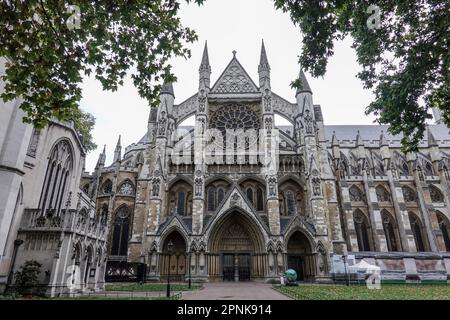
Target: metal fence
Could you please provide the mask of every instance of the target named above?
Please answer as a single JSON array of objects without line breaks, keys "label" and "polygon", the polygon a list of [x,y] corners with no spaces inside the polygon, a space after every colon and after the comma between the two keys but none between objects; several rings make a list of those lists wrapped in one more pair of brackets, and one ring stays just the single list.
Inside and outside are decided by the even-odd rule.
[{"label": "metal fence", "polygon": [[[53,299],[77,299],[81,300],[85,299],[88,300],[92,299],[105,300],[111,299],[126,300],[181,300],[182,298],[182,292],[175,291],[171,293],[170,297],[166,297],[166,292],[140,291],[113,291],[91,292],[77,292],[58,293]],[[16,286],[9,286],[3,298],[14,299],[20,299],[24,297],[38,298],[50,298],[48,292],[49,286],[40,286],[28,287],[24,288]]]}]

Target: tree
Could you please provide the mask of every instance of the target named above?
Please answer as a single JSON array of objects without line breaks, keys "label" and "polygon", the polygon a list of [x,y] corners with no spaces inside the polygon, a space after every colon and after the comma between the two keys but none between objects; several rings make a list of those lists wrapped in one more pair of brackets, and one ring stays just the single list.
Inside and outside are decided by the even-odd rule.
[{"label": "tree", "polygon": [[50,118],[54,117],[60,120],[83,119],[77,111],[82,94],[80,86],[84,76],[94,75],[101,83],[104,90],[117,90],[127,73],[131,73],[131,77],[141,96],[147,99],[150,105],[155,104],[164,81],[175,81],[168,60],[175,56],[190,57],[190,52],[184,45],[198,39],[193,31],[182,26],[177,14],[180,5],[178,0],[132,0],[128,1],[102,0],[93,1],[79,0],[68,1],[58,0],[8,0],[0,2],[0,56],[7,59],[4,79],[6,88],[0,97],[7,102],[20,97],[22,101],[20,108],[27,112],[24,121],[39,127],[45,126]]},{"label": "tree", "polygon": [[72,119],[74,122],[74,126],[82,138],[83,145],[85,146],[87,152],[93,151],[97,148],[97,144],[94,143],[92,135],[92,131],[94,127],[96,122],[95,118],[92,114],[82,111],[79,107],[73,111]]},{"label": "tree", "polygon": [[20,271],[15,272],[15,282],[17,289],[20,294],[32,294],[36,292],[36,288],[39,284],[38,277],[41,271],[42,264],[34,260],[28,260],[21,266]]},{"label": "tree", "polygon": [[[389,132],[393,134],[403,133],[402,144],[404,151],[416,151],[426,128],[426,120],[432,118],[428,111],[434,107],[440,109],[446,126],[450,126],[450,2],[446,0],[403,0],[353,1],[345,0],[323,1],[291,0],[274,0],[276,8],[289,13],[294,24],[298,25],[303,34],[303,49],[298,62],[315,77],[325,75],[328,59],[333,55],[334,42],[348,36],[353,37],[353,47],[356,51],[359,63],[363,69],[358,75],[366,88],[374,89],[375,99],[366,109],[366,114],[374,114],[380,124],[390,124]],[[299,87],[299,80],[293,82],[292,86]]]},{"label": "tree", "polygon": [[[140,95],[148,100],[149,105],[156,105],[163,82],[175,81],[168,60],[175,56],[190,57],[190,52],[186,45],[197,40],[196,32],[182,26],[177,16],[181,0],[132,0],[128,1],[104,0],[72,0],[70,6],[63,0],[9,0],[0,2],[0,56],[8,58],[4,79],[6,83],[5,91],[0,97],[7,101],[20,97],[24,98],[21,107],[27,114],[24,120],[41,127],[53,116],[61,120],[72,119],[82,94],[80,87],[83,76],[94,74],[106,90],[117,90],[125,76],[129,71]],[[416,150],[430,116],[429,109],[435,107],[442,111],[443,121],[450,127],[450,37],[450,3],[446,0],[353,0],[308,1],[304,0],[274,0],[275,8],[289,13],[294,24],[298,25],[303,34],[303,49],[298,62],[315,77],[325,75],[328,59],[333,55],[334,42],[351,35],[362,70],[358,75],[366,88],[374,89],[375,99],[366,109],[367,114],[373,113],[380,124],[389,124],[391,134],[403,133],[402,143],[405,151]],[[205,0],[183,0],[202,4]],[[293,82],[294,88],[299,86],[299,80]]]}]

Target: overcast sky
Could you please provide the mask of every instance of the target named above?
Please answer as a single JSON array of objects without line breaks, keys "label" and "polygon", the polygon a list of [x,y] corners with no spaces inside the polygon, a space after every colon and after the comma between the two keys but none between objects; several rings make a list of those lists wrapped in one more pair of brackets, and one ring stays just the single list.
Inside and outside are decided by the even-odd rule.
[{"label": "overcast sky", "polygon": [[[236,50],[238,59],[256,83],[258,83],[258,67],[261,43],[261,39],[264,39],[271,70],[271,82],[273,91],[291,102],[295,102],[295,91],[288,86],[297,76],[299,71],[298,56],[301,51],[301,33],[292,23],[288,15],[274,9],[273,0],[207,0],[201,8],[194,4],[187,5],[183,3],[180,13],[183,24],[196,30],[200,40],[191,45],[192,55],[191,60],[177,59],[172,62],[174,72],[178,78],[178,82],[174,84],[176,98],[174,103],[179,104],[197,92],[198,88],[198,70],[205,40],[208,41],[210,63],[212,68],[212,86],[232,58],[232,51]],[[105,143],[107,147],[107,166],[112,162],[113,152],[119,135],[122,135],[123,152],[127,145],[138,141],[146,133],[149,108],[145,100],[141,99],[131,81],[127,80],[124,86],[114,93],[102,91],[100,84],[94,79],[85,79],[83,86],[82,109],[91,113],[96,117],[97,123],[93,133],[94,140],[100,147],[87,156],[86,171],[93,171],[99,154]],[[306,74],[313,92],[314,103],[321,105],[325,123],[330,125],[347,124],[372,124],[374,118],[365,116],[363,111],[373,98],[372,92],[362,89],[362,82],[355,77],[360,68],[357,63],[355,53],[351,47],[351,39],[336,44],[335,55],[330,59],[326,76],[316,79]]]}]

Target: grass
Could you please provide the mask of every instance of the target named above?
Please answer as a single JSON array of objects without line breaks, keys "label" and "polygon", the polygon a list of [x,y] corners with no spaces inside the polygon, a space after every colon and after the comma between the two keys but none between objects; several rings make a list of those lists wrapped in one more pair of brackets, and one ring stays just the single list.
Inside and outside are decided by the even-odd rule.
[{"label": "grass", "polygon": [[74,300],[180,300],[179,296],[172,297],[169,299],[165,297],[135,297],[125,296],[121,297],[109,296],[82,296],[78,297],[61,297],[55,298],[33,297],[12,297],[4,298],[0,297],[0,300],[63,300],[67,301]]},{"label": "grass", "polygon": [[[135,283],[131,284],[127,283],[125,284],[110,284],[106,285],[106,291],[119,291],[142,292],[162,292],[166,291],[167,285],[160,283],[153,283],[139,284]],[[200,284],[192,284],[192,288],[189,289],[187,284],[171,284],[170,287],[171,291],[188,291],[200,289],[203,286]]]},{"label": "grass", "polygon": [[70,298],[72,297],[60,298],[51,298],[51,300],[180,300],[179,296],[174,296],[169,299],[170,298],[164,297],[135,297],[125,296],[121,297],[109,296],[79,296],[81,297],[76,297]]},{"label": "grass", "polygon": [[296,300],[450,300],[450,285],[421,285],[407,284],[399,285],[383,284],[380,290],[373,289],[369,289],[364,285],[352,285],[348,286],[342,285],[299,285],[298,287],[274,286],[275,290],[279,291]]}]

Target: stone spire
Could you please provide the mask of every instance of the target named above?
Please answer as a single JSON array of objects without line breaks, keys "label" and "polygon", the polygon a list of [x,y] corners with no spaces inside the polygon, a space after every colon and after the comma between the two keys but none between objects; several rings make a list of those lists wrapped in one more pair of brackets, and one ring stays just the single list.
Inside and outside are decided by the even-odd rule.
[{"label": "stone spire", "polygon": [[333,132],[332,141],[332,145],[333,147],[338,146],[339,146],[339,143],[336,137],[336,134],[334,130]]},{"label": "stone spire", "polygon": [[121,142],[121,135],[119,135],[118,141],[115,149],[113,163],[120,162],[121,160],[121,149],[122,151]]},{"label": "stone spire", "polygon": [[160,94],[161,95],[167,94],[173,96],[174,99],[175,97],[174,91],[172,83],[165,83],[163,86],[163,87]]},{"label": "stone spire", "polygon": [[429,148],[430,147],[434,147],[439,145],[438,144],[435,139],[429,127],[427,126],[428,143]]},{"label": "stone spire", "polygon": [[207,44],[207,41],[205,41],[205,44],[202,59],[199,70],[200,77],[199,79],[200,83],[200,87],[204,87],[209,88],[210,86],[211,67],[209,61],[209,56]]},{"label": "stone spire", "polygon": [[154,107],[151,107],[150,109],[148,122],[147,131],[147,137],[149,142],[152,143],[153,143],[156,137],[157,121],[158,112],[158,108]]},{"label": "stone spire", "polygon": [[296,94],[297,95],[301,94],[299,93],[307,92],[311,94],[312,94],[312,91],[304,73],[302,69],[300,69],[299,78],[298,78],[300,82],[301,86],[301,88],[298,88]]},{"label": "stone spire", "polygon": [[356,141],[357,155],[359,160],[364,159],[365,157],[365,152],[364,143],[362,138],[360,134],[360,133],[359,129],[357,132]]},{"label": "stone spire", "polygon": [[432,110],[433,115],[435,123],[436,124],[442,124],[443,122],[442,117],[442,113],[440,109],[436,107],[433,107]]},{"label": "stone spire", "polygon": [[[389,144],[385,136],[383,131],[381,131],[379,142],[381,156],[383,160],[390,159],[391,157],[389,149]],[[388,163],[386,160],[385,163],[386,167],[387,167]]]},{"label": "stone spire", "polygon": [[437,141],[435,140],[434,136],[431,131],[429,126],[427,126],[428,146],[430,149],[430,156],[433,163],[437,161],[440,161],[442,158]]},{"label": "stone spire", "polygon": [[360,134],[360,133],[359,129],[357,132],[356,141],[356,147],[360,146],[364,146],[364,144],[362,138]]},{"label": "stone spire", "polygon": [[380,147],[387,146],[389,145],[387,140],[385,136],[383,131],[381,131],[381,133],[379,141],[379,145]]},{"label": "stone spire", "polygon": [[[160,104],[158,108],[158,114],[157,121],[160,122],[162,118],[165,118],[172,114],[175,97],[173,86],[173,84],[171,83],[166,82],[163,87],[160,93]],[[164,116],[163,117],[162,116],[163,111],[164,112]]]},{"label": "stone spire", "polygon": [[208,50],[207,41],[205,41],[205,44],[200,69],[206,69],[210,68],[209,57]]},{"label": "stone spire", "polygon": [[264,40],[262,40],[261,52],[260,57],[259,70],[261,70],[262,68],[269,69],[270,71],[270,66],[268,60],[266,51],[265,47]]},{"label": "stone spire", "polygon": [[335,167],[337,168],[338,163],[341,156],[340,155],[340,147],[338,139],[337,139],[335,131],[333,132],[332,141],[332,150],[333,158],[337,160],[336,162],[335,160]]},{"label": "stone spire", "polygon": [[102,153],[100,153],[97,163],[96,168],[103,167],[105,165],[106,155],[106,145],[105,143]]},{"label": "stone spire", "polygon": [[262,40],[261,52],[260,57],[260,62],[258,67],[259,79],[260,87],[263,87],[266,82],[268,83],[266,84],[270,84],[270,67],[267,56],[265,47],[264,40]]},{"label": "stone spire", "polygon": [[153,123],[157,122],[157,113],[158,109],[154,107],[151,107],[150,110],[149,116],[148,123]]}]

